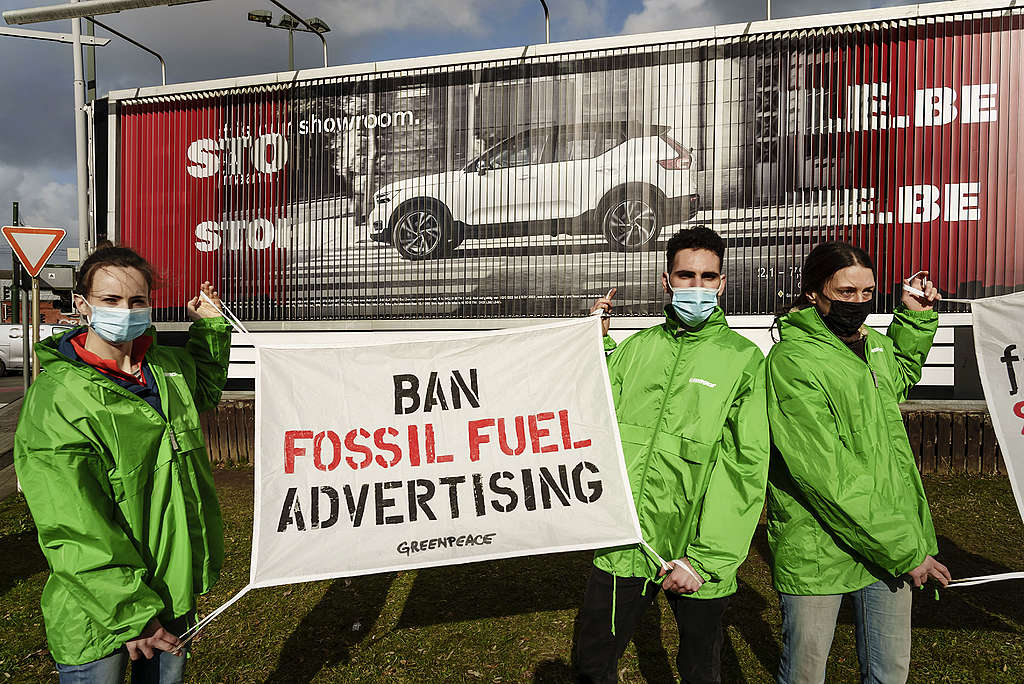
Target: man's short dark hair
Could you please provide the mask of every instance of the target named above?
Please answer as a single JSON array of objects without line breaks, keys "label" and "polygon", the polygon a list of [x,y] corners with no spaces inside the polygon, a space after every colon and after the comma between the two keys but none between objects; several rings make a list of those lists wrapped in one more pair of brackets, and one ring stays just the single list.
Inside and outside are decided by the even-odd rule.
[{"label": "man's short dark hair", "polygon": [[725,241],[717,232],[703,226],[681,229],[668,241],[666,249],[667,270],[671,272],[675,256],[678,251],[685,249],[701,249],[713,252],[718,255],[721,267],[724,261]]}]

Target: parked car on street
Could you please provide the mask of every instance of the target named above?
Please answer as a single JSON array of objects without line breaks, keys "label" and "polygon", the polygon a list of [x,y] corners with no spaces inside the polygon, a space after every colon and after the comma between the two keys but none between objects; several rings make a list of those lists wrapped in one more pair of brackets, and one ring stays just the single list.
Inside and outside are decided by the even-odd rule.
[{"label": "parked car on street", "polygon": [[[4,375],[10,370],[21,369],[23,365],[23,330],[21,325],[8,324],[0,326],[0,376]],[[71,329],[72,325],[62,325],[40,324],[40,339],[45,339],[51,335]],[[28,333],[31,337],[31,326]]]},{"label": "parked car on street", "polygon": [[367,218],[373,240],[391,243],[404,258],[418,260],[448,255],[466,239],[533,234],[602,233],[612,249],[621,251],[653,249],[662,227],[689,220],[699,208],[699,196],[691,191],[691,151],[674,138],[670,126],[623,122],[593,122],[573,125],[547,125],[528,128],[500,142],[466,165],[462,170],[408,178],[382,187],[374,196],[374,207]]}]

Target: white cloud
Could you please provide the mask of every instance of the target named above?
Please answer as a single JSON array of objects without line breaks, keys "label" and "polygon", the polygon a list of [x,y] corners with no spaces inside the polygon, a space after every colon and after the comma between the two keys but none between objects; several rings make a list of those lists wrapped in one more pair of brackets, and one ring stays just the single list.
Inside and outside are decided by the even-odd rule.
[{"label": "white cloud", "polygon": [[361,36],[369,33],[390,32],[414,28],[434,29],[441,28],[451,31],[464,31],[477,34],[485,32],[484,14],[492,7],[501,3],[490,0],[482,2],[467,2],[463,0],[376,0],[369,2],[362,0],[344,0],[329,2],[322,1],[317,4],[322,17],[344,17],[343,21],[328,21],[334,34]]},{"label": "white cloud", "polygon": [[609,35],[610,31],[607,24],[609,5],[609,0],[561,0],[556,4],[551,2],[549,5],[555,13],[553,19],[562,29],[568,39]]},{"label": "white cloud", "polygon": [[629,15],[626,19],[622,32],[626,34],[658,31],[715,25],[723,22],[724,18],[718,9],[723,4],[704,0],[644,0],[642,10]]},{"label": "white cloud", "polygon": [[[77,195],[75,182],[61,182],[56,171],[52,169],[9,166],[0,162],[0,210],[3,214],[2,224],[10,224],[12,202],[19,202],[20,220],[22,224],[44,227],[61,227],[69,233],[62,246],[77,246]],[[3,270],[9,268],[9,260],[4,260],[0,265]],[[10,253],[5,240],[0,253]]]}]

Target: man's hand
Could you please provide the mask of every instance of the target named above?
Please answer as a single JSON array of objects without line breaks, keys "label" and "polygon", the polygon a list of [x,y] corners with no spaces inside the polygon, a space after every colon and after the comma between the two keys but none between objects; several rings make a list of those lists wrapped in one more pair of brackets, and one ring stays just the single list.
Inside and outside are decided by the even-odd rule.
[{"label": "man's hand", "polygon": [[922,586],[927,582],[930,577],[935,579],[945,588],[952,578],[947,568],[929,555],[925,559],[918,567],[912,570],[907,573],[912,580],[915,588]]},{"label": "man's hand", "polygon": [[913,294],[904,288],[902,296],[902,303],[908,309],[914,311],[932,310],[937,301],[941,300],[941,296],[935,287],[933,282],[927,279],[928,271],[922,271],[903,281],[904,284],[923,292],[923,296]]},{"label": "man's hand", "polygon": [[590,311],[592,315],[599,310],[603,312],[602,323],[602,329],[604,337],[608,335],[610,320],[609,318],[613,304],[611,300],[618,289],[614,287],[609,290],[605,297],[598,299],[592,307]]},{"label": "man's hand", "polygon": [[218,292],[214,290],[212,284],[208,281],[204,281],[201,286],[201,292],[206,294],[209,299],[212,300],[215,306],[211,306],[202,296],[198,295],[187,303],[187,311],[191,320],[195,321],[205,318],[220,317],[222,314],[220,310],[221,302]]},{"label": "man's hand", "polygon": [[[182,643],[178,637],[165,630],[157,618],[153,618],[147,624],[140,636],[127,642],[125,646],[132,661],[142,658],[151,659],[156,651],[174,652],[181,647]],[[184,652],[179,652],[175,655],[182,656]]]},{"label": "man's hand", "polygon": [[[692,594],[699,590],[704,582],[686,558],[669,562],[672,569],[661,586],[667,590],[682,594]],[[666,571],[663,567],[659,573],[659,577],[666,575]]]}]

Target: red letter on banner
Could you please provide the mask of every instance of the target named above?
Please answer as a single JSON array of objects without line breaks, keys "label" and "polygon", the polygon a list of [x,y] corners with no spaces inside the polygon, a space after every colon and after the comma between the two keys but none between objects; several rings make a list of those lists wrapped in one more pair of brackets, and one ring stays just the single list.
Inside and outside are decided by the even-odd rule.
[{"label": "red letter on banner", "polygon": [[468,425],[469,433],[470,461],[474,462],[478,461],[480,456],[479,451],[479,445],[490,442],[490,437],[485,434],[480,434],[479,428],[494,426],[496,420],[492,419],[479,419],[470,421]]},{"label": "red letter on banner", "polygon": [[285,433],[284,447],[285,465],[285,474],[294,474],[294,462],[296,456],[305,456],[305,449],[300,447],[295,446],[295,439],[313,439],[313,432],[309,430],[290,430]]}]

